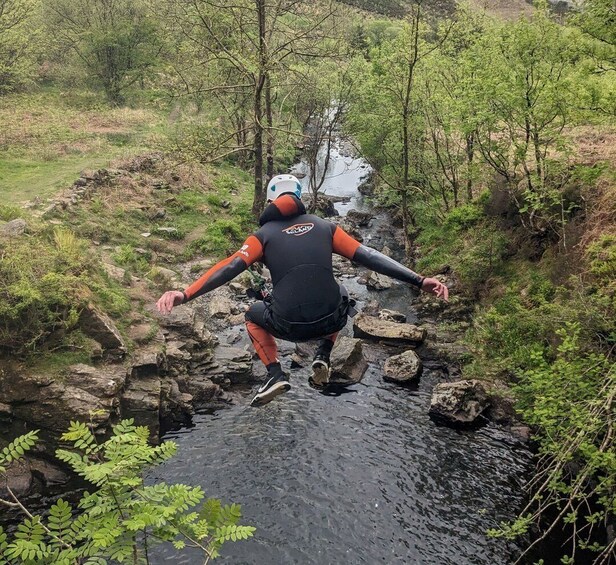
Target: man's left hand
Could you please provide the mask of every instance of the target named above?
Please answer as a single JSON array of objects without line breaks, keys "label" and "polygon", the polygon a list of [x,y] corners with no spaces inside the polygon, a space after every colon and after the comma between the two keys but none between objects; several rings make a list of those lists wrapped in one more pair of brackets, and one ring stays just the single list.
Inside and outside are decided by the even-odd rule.
[{"label": "man's left hand", "polygon": [[421,288],[423,291],[434,294],[438,297],[448,301],[449,293],[447,286],[442,283],[442,282],[435,278],[424,278]]}]

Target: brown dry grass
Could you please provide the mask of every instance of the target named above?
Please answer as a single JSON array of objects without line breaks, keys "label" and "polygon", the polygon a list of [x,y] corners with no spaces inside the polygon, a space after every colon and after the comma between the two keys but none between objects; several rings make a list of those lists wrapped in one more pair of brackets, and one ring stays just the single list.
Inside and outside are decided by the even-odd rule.
[{"label": "brown dry grass", "polygon": [[533,6],[522,0],[468,0],[472,6],[478,9],[483,10],[492,16],[502,19],[510,21],[516,20],[524,16],[530,16],[534,10]]},{"label": "brown dry grass", "polygon": [[607,162],[616,168],[616,126],[605,126],[589,125],[587,126],[581,126],[568,130],[567,135],[574,145],[574,161],[581,164],[590,165],[600,162]]}]

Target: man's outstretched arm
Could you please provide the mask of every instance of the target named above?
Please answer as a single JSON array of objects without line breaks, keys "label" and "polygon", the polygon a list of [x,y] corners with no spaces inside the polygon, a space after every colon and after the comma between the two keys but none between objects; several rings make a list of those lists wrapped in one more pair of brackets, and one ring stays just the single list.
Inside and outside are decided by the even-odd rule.
[{"label": "man's outstretched arm", "polygon": [[376,250],[363,245],[352,237],[339,227],[336,227],[333,236],[333,251],[357,263],[374,271],[413,285],[427,292],[434,293],[437,297],[448,300],[448,290],[446,286],[435,278],[425,278]]},{"label": "man's outstretched arm", "polygon": [[262,258],[263,251],[261,242],[252,234],[246,240],[241,248],[231,256],[221,261],[208,270],[205,274],[183,291],[169,291],[163,294],[157,303],[158,310],[164,314],[168,314],[174,306],[184,303],[213,290],[230,281],[244,271],[251,265]]}]

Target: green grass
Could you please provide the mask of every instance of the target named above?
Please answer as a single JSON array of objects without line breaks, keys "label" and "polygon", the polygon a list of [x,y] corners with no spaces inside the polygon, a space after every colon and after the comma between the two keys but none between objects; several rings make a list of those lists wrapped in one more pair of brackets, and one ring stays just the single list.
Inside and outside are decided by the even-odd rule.
[{"label": "green grass", "polygon": [[16,204],[34,199],[35,197],[46,198],[58,192],[71,184],[79,175],[80,171],[86,168],[97,168],[109,166],[109,157],[95,157],[89,155],[68,157],[51,161],[46,161],[24,158],[0,158],[0,193],[4,202]]},{"label": "green grass", "polygon": [[156,147],[166,135],[166,112],[148,108],[112,108],[100,103],[99,99],[86,91],[63,92],[57,88],[51,87],[32,92],[4,96],[0,110],[0,122],[3,126],[0,136],[0,193],[4,203],[20,203],[37,197],[46,198],[71,185],[83,169],[107,168],[113,160],[148,151]]}]

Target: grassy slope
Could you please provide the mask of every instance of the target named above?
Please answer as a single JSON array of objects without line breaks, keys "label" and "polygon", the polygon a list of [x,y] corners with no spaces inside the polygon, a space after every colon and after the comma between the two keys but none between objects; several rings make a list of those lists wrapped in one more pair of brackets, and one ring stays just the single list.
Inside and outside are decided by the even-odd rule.
[{"label": "grassy slope", "polygon": [[[252,180],[250,174],[228,164],[213,166],[177,163],[170,157],[152,170],[122,175],[108,186],[99,186],[93,197],[55,216],[51,225],[19,209],[19,205],[36,197],[47,198],[69,187],[83,169],[110,167],[121,169],[133,156],[164,148],[169,137],[174,135],[178,116],[176,110],[173,124],[168,111],[155,108],[110,108],[90,93],[64,93],[52,87],[40,91],[4,97],[0,113],[0,122],[7,125],[0,133],[0,217],[5,220],[21,216],[28,220],[29,230],[28,245],[37,245],[40,251],[34,254],[19,253],[18,244],[6,249],[8,254],[0,262],[0,288],[4,293],[8,330],[0,336],[0,350],[20,341],[20,348],[29,337],[20,320],[18,310],[24,292],[30,296],[41,296],[37,308],[54,308],[54,314],[65,310],[64,302],[59,306],[48,285],[39,285],[41,272],[60,277],[63,295],[75,298],[77,305],[86,296],[110,314],[128,339],[131,325],[149,322],[143,300],[151,302],[172,283],[161,267],[175,267],[177,263],[204,256],[213,260],[235,250],[254,225],[250,211],[252,200]],[[38,369],[56,373],[71,363],[89,361],[90,346],[78,330],[71,329],[54,339],[22,348],[21,353]],[[94,263],[78,280],[67,278],[70,270],[49,267],[50,258],[62,253],[55,238],[54,229],[67,229],[77,236],[84,263]],[[100,266],[103,261],[124,268],[127,274],[124,281],[113,281]],[[169,238],[156,227],[174,227],[177,231]],[[14,265],[19,263],[20,283],[14,286]],[[153,187],[161,180],[168,187],[161,190]],[[164,217],[154,217],[151,212],[164,210]],[[195,277],[203,268],[201,262],[194,269]],[[139,277],[139,288],[134,288],[135,280],[131,275]],[[145,231],[153,234],[147,238],[141,236]]]},{"label": "grassy slope", "polygon": [[65,92],[52,88],[46,88],[33,93],[11,95],[3,97],[0,109],[0,121],[3,125],[0,135],[0,191],[4,203],[19,203],[38,197],[45,198],[70,184],[84,168],[97,168],[110,165],[112,160],[133,154],[142,153],[153,147],[164,133],[165,117],[162,112],[150,109],[112,108],[101,105],[88,93]]}]

